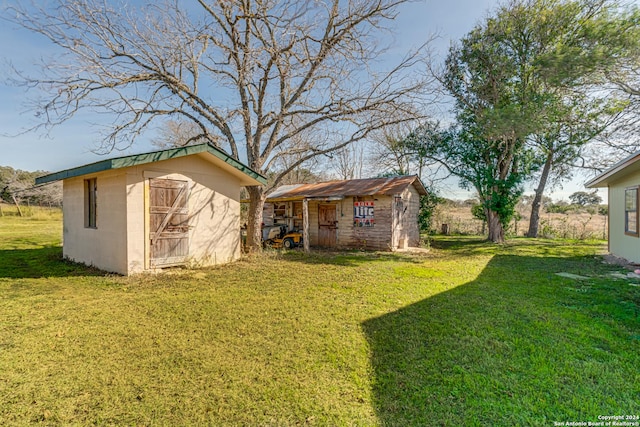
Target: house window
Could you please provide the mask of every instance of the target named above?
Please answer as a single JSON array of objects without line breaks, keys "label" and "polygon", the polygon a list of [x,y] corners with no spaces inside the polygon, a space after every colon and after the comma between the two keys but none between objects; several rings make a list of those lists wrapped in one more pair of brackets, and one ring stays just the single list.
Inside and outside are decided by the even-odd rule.
[{"label": "house window", "polygon": [[625,234],[634,236],[639,237],[638,204],[638,187],[634,187],[625,189]]},{"label": "house window", "polygon": [[97,215],[96,209],[97,207],[97,182],[96,178],[84,180],[84,191],[85,195],[84,200],[84,208],[85,228],[97,228],[97,221],[96,223]]}]

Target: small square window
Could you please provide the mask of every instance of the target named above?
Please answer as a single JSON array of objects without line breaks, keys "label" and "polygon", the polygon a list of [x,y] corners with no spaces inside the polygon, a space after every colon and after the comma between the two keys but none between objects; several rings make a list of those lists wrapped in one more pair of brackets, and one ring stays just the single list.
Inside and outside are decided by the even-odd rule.
[{"label": "small square window", "polygon": [[625,234],[635,236],[639,236],[638,205],[638,187],[634,187],[625,189],[625,206],[624,210],[625,214]]},{"label": "small square window", "polygon": [[97,228],[97,179],[95,178],[84,180],[85,185],[84,186],[84,216],[85,228]]}]

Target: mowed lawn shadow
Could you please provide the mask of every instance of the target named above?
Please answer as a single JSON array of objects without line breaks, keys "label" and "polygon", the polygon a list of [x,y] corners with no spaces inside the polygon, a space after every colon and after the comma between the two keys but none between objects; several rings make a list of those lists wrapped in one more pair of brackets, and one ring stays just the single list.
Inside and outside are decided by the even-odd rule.
[{"label": "mowed lawn shadow", "polygon": [[298,262],[313,265],[326,265],[348,267],[357,267],[372,262],[389,262],[422,263],[428,254],[415,254],[395,252],[352,250],[344,250],[317,248],[312,248],[310,252],[306,253],[301,250],[286,251],[281,254],[282,258],[294,262]]},{"label": "mowed lawn shadow", "polygon": [[62,248],[59,246],[45,246],[45,247],[26,249],[10,249],[0,250],[0,278],[10,278],[14,279],[25,278],[60,277],[79,276],[105,276],[103,271],[66,260],[62,256]]},{"label": "mowed lawn shadow", "polygon": [[599,414],[640,412],[637,385],[628,378],[638,378],[636,369],[640,361],[640,343],[631,332],[639,329],[638,306],[632,294],[636,290],[626,284],[616,285],[604,278],[595,276],[587,281],[577,281],[556,276],[557,271],[597,271],[593,257],[562,258],[496,255],[475,280],[385,315],[368,320],[362,325],[371,349],[373,399],[381,425],[418,425],[552,425],[554,421],[596,421]]}]

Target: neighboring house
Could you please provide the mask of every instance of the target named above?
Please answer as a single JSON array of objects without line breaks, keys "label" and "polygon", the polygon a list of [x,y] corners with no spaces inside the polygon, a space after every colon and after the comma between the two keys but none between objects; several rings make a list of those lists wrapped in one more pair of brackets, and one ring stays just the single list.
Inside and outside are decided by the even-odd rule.
[{"label": "neighboring house", "polygon": [[640,179],[640,152],[637,152],[612,167],[586,184],[587,188],[608,188],[609,242],[609,253],[635,263],[640,263],[640,228],[638,210]]},{"label": "neighboring house", "polygon": [[71,260],[125,275],[151,269],[187,264],[214,265],[232,261],[240,257],[240,191],[242,186],[254,186],[266,184],[265,178],[211,145],[196,145],[110,159],[37,178],[36,184],[63,180],[63,256]]},{"label": "neighboring house", "polygon": [[267,197],[263,213],[263,221],[266,226],[285,224],[289,230],[296,229],[304,232],[305,250],[310,246],[322,247],[355,248],[382,250],[394,250],[420,245],[418,217],[420,205],[420,196],[428,194],[417,176],[332,181],[312,184],[285,185],[278,188]]}]

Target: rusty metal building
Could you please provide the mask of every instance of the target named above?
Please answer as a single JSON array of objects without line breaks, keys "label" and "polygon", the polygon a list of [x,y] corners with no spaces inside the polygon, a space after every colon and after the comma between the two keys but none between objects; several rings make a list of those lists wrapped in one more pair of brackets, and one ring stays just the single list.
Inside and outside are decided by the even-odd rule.
[{"label": "rusty metal building", "polygon": [[303,233],[305,250],[311,247],[338,248],[354,248],[376,250],[394,250],[418,246],[420,242],[418,215],[420,204],[420,196],[428,194],[417,175],[396,177],[330,181],[322,183],[286,185],[279,187],[268,196],[263,213],[264,226],[285,225],[291,230],[298,230]]}]

